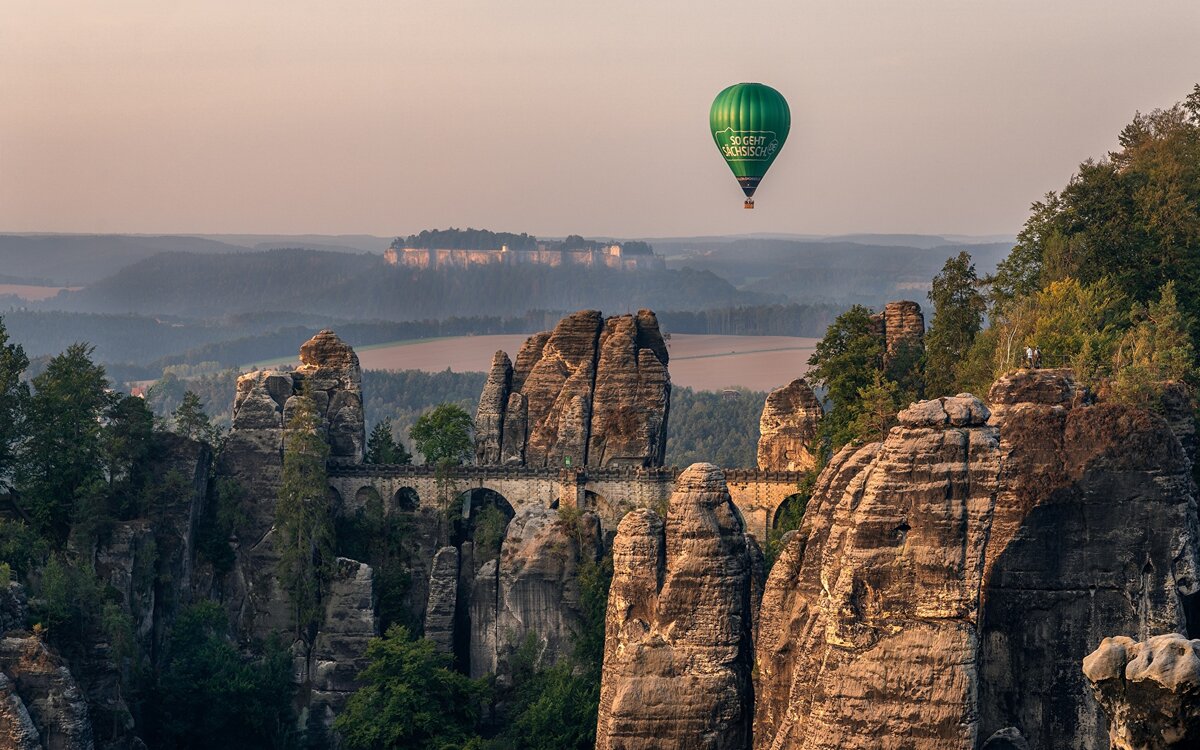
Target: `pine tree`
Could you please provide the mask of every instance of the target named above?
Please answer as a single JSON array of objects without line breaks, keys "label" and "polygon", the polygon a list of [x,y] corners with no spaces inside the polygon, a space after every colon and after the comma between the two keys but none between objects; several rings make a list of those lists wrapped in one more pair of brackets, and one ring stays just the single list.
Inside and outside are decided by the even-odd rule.
[{"label": "pine tree", "polygon": [[900,407],[900,391],[896,383],[886,379],[877,371],[870,385],[860,390],[859,395],[861,407],[852,424],[852,431],[854,435],[854,442],[866,443],[884,440],[892,426],[896,424],[896,416]]},{"label": "pine tree", "polygon": [[329,449],[321,433],[315,406],[311,398],[306,394],[295,398],[295,406],[286,427],[282,477],[276,508],[276,529],[279,555],[279,578],[290,600],[297,635],[308,639],[321,620],[323,603],[334,562],[333,510],[329,501],[326,465]]},{"label": "pine tree", "polygon": [[807,377],[825,388],[830,408],[820,423],[820,436],[827,450],[834,451],[857,437],[853,424],[862,409],[860,392],[874,382],[882,366],[882,343],[872,323],[870,310],[862,306],[856,305],[836,319],[817,346],[809,361],[811,368]]},{"label": "pine tree", "polygon": [[391,418],[379,422],[372,431],[367,443],[365,462],[369,464],[411,464],[411,455],[403,445],[394,439]]},{"label": "pine tree", "polygon": [[216,431],[210,420],[198,395],[190,390],[184,392],[181,405],[172,412],[175,433],[185,437],[207,443],[211,445],[215,442]]},{"label": "pine tree", "polygon": [[940,273],[933,278],[931,291],[928,296],[934,307],[934,316],[926,340],[926,361],[925,374],[926,392],[931,396],[952,395],[957,392],[959,381],[957,370],[965,360],[982,325],[986,303],[978,290],[979,280],[970,255],[964,251],[947,260]]}]

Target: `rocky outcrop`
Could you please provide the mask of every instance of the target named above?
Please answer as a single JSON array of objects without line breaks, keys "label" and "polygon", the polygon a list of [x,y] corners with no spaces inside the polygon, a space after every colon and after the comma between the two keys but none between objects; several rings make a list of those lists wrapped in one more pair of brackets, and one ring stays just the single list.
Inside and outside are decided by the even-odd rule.
[{"label": "rocky outcrop", "polygon": [[602,750],[745,748],[749,740],[752,693],[750,681],[752,562],[742,525],[732,503],[721,470],[709,464],[694,464],[681,474],[668,506],[666,523],[651,509],[632,510],[620,523],[613,547],[614,571],[607,612],[605,651],[596,748]]},{"label": "rocky outcrop", "polygon": [[374,612],[373,585],[373,572],[370,566],[355,560],[338,557],[336,569],[330,583],[324,618],[311,650],[298,660],[296,672],[297,680],[309,689],[308,715],[303,723],[309,727],[310,734],[317,732],[327,736],[338,712],[343,708],[351,693],[359,687],[357,676],[368,664],[365,653],[369,641],[378,634],[378,622]]},{"label": "rocky outcrop", "polygon": [[330,447],[330,464],[356,464],[362,461],[365,438],[359,361],[352,348],[330,330],[323,330],[301,346],[299,367],[293,371],[256,371],[239,376],[230,432],[217,469],[218,480],[230,480],[240,495],[246,521],[238,528],[237,557],[229,603],[242,634],[260,638],[273,631],[287,631],[291,626],[289,609],[274,574],[278,561],[271,539],[277,496],[281,481],[285,426],[299,397],[306,392],[313,401]]},{"label": "rocky outcrop", "polygon": [[475,417],[475,436],[476,462],[482,465],[501,463],[502,438],[505,411],[512,382],[513,368],[508,356],[504,351],[497,351],[493,358],[492,365],[479,400]]},{"label": "rocky outcrop", "polygon": [[910,300],[887,302],[883,310],[871,317],[876,331],[884,345],[884,358],[885,364],[908,348],[910,353],[918,353],[924,349],[924,335],[925,329],[923,313],[919,304]]},{"label": "rocky outcrop", "polygon": [[816,458],[810,451],[823,411],[820,401],[815,396],[805,379],[798,378],[787,385],[773,390],[766,399],[760,420],[760,437],[757,449],[757,465],[761,471],[806,471],[816,466]]},{"label": "rocky outcrop", "polygon": [[51,750],[92,750],[94,743],[87,702],[66,664],[37,637],[32,635],[10,635],[0,639],[0,739],[12,739],[13,744],[4,747],[27,747]]},{"label": "rocky outcrop", "polygon": [[653,313],[643,309],[638,314],[603,318],[598,311],[579,311],[562,319],[552,332],[534,335],[523,344],[509,375],[505,367],[507,356],[497,352],[477,412],[476,458],[481,462],[536,466],[605,466],[612,465],[659,466],[664,460],[670,387],[666,346]]},{"label": "rocky outcrop", "polygon": [[1111,631],[1138,637],[1196,627],[1200,540],[1189,460],[1170,427],[1160,416],[1114,404],[1089,405],[1090,398],[1065,370],[1018,371],[997,381],[990,394],[993,413],[968,394],[916,404],[903,411],[884,443],[839,451],[819,478],[799,532],[786,542],[766,585],[757,641],[756,748],[1021,747],[1099,750],[1109,744],[1102,715],[1077,665]]},{"label": "rocky outcrop", "polygon": [[1083,671],[1098,701],[1108,715],[1110,747],[1114,750],[1168,750],[1200,747],[1200,640],[1190,640],[1176,633],[1152,636],[1142,643],[1128,637],[1107,638],[1083,661]]},{"label": "rocky outcrop", "polygon": [[456,605],[458,597],[459,551],[457,547],[448,546],[440,548],[434,557],[430,575],[429,590],[425,620],[424,634],[446,653],[452,653],[455,645],[454,632]]},{"label": "rocky outcrop", "polygon": [[926,401],[900,413],[899,422],[883,443],[840,452],[822,473],[799,533],[787,543],[766,584],[757,647],[755,746],[763,748],[868,748],[889,747],[958,748],[973,747],[978,638],[974,629],[988,520],[999,485],[1000,454],[997,430],[986,425],[988,410],[971,396]]},{"label": "rocky outcrop", "polygon": [[1005,479],[996,503],[981,595],[980,730],[986,734],[1006,726],[1018,727],[1033,748],[1104,748],[1107,742],[1104,718],[1078,665],[1105,636],[1119,634],[1138,638],[1200,626],[1187,620],[1200,587],[1200,536],[1190,462],[1169,427],[1159,416],[1116,404],[1078,405],[1088,400],[1065,371],[1020,371],[997,382],[989,397],[998,410]]},{"label": "rocky outcrop", "polygon": [[536,637],[539,663],[552,664],[571,653],[574,635],[582,626],[578,577],[580,564],[598,559],[600,544],[600,522],[593,513],[585,513],[574,519],[566,518],[555,509],[529,506],[520,510],[508,524],[499,559],[484,562],[475,578],[471,602],[471,676],[476,677],[499,671],[509,653],[523,644],[528,637]]}]

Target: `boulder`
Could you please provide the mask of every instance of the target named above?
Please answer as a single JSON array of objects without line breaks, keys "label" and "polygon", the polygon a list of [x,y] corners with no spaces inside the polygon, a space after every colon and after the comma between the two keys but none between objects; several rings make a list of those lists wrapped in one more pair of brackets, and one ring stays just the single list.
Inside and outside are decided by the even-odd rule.
[{"label": "boulder", "polygon": [[810,451],[823,411],[821,404],[804,378],[798,378],[787,385],[773,390],[767,397],[760,419],[760,437],[757,449],[757,464],[759,469],[765,471],[806,471],[816,466],[816,458]]},{"label": "boulder", "polygon": [[14,747],[29,746],[30,724],[35,728],[38,743],[31,746],[59,750],[92,750],[94,743],[87,701],[64,661],[34,635],[19,636],[11,635],[0,639],[0,675],[4,676],[0,688],[0,739],[5,731],[14,739]]},{"label": "boulder", "polygon": [[1168,750],[1200,747],[1200,640],[1190,640],[1176,632],[1151,637],[1141,642],[1125,636],[1105,638],[1097,649],[1083,660],[1083,671],[1097,700],[1108,716],[1109,742],[1112,750]]},{"label": "boulder", "polygon": [[596,748],[600,750],[678,749],[697,748],[708,750],[743,748],[748,744],[752,711],[751,664],[751,602],[753,562],[742,524],[732,503],[721,470],[709,464],[694,464],[681,474],[669,502],[666,523],[651,509],[632,510],[620,523],[613,545],[614,575],[608,603],[604,661]]}]

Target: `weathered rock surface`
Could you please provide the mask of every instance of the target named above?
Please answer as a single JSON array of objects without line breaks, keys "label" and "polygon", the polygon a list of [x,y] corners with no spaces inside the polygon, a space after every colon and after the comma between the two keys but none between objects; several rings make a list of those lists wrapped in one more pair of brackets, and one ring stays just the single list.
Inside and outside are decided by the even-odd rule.
[{"label": "weathered rock surface", "polygon": [[820,401],[815,396],[805,379],[798,378],[787,385],[773,390],[766,399],[760,420],[760,437],[757,448],[757,464],[759,469],[765,471],[804,471],[816,466],[816,457],[808,450],[814,439],[823,411]]},{"label": "weathered rock surface", "polygon": [[924,334],[925,330],[923,313],[919,304],[909,300],[887,302],[883,310],[873,316],[873,321],[878,335],[883,339],[885,364],[906,349],[918,352],[924,350]]},{"label": "weathered rock surface", "polygon": [[[13,747],[30,747],[51,750],[92,750],[94,743],[87,701],[64,662],[35,636],[10,635],[0,639],[0,740],[6,731],[13,740]],[[31,723],[35,733],[31,743]]]},{"label": "weathered rock surface", "polygon": [[570,653],[574,635],[582,625],[578,579],[579,566],[586,561],[595,561],[599,555],[600,537],[599,519],[592,513],[583,514],[574,527],[566,523],[556,509],[528,506],[521,509],[508,524],[499,560],[485,562],[475,577],[471,605],[471,675],[477,677],[497,671],[508,655],[531,635],[537,638],[539,663],[553,664]]},{"label": "weathered rock surface", "polygon": [[665,524],[652,509],[633,510],[621,521],[614,543],[614,574],[607,613],[605,655],[596,748],[602,750],[653,748],[661,750],[745,748],[749,740],[752,693],[750,682],[752,563],[744,532],[719,468],[708,464],[694,464],[681,474],[669,503]]},{"label": "weathered rock surface", "polygon": [[430,577],[428,601],[425,618],[425,637],[431,639],[441,650],[452,654],[454,647],[454,631],[456,604],[458,596],[459,552],[457,547],[447,546],[440,548],[434,557]]},{"label": "weathered rock surface", "polygon": [[987,409],[971,396],[926,401],[900,413],[900,423],[882,444],[841,451],[822,474],[799,533],[787,543],[766,584],[757,650],[755,746],[765,748],[961,748],[974,746],[976,635],[974,626],[988,520],[999,482],[1000,455],[997,431],[986,425]]},{"label": "weathered rock surface", "polygon": [[1123,636],[1105,638],[1097,649],[1083,660],[1083,671],[1098,701],[1108,715],[1110,747],[1114,750],[1164,750],[1200,747],[1200,640],[1191,640],[1177,633],[1153,636],[1142,642]]},{"label": "weathered rock surface", "polygon": [[217,469],[217,478],[231,480],[241,493],[246,522],[238,529],[237,558],[228,603],[240,630],[245,635],[261,638],[274,631],[286,631],[291,627],[289,607],[274,574],[279,559],[271,544],[276,502],[281,481],[285,426],[299,396],[306,391],[315,403],[323,431],[330,445],[330,464],[358,464],[362,460],[365,435],[359,362],[354,350],[330,330],[323,330],[301,346],[299,367],[292,372],[258,371],[239,376],[230,432]]},{"label": "weathered rock surface", "polygon": [[504,351],[497,351],[493,358],[492,365],[479,400],[475,417],[475,435],[476,463],[481,464],[496,464],[501,462],[502,439],[505,411],[512,382],[513,368],[508,356]]},{"label": "weathered rock surface", "polygon": [[1116,404],[1092,404],[1067,371],[1020,371],[998,381],[991,392],[992,411],[968,394],[915,404],[900,413],[899,422],[882,444],[841,450],[819,479],[799,533],[787,541],[766,585],[757,640],[756,748],[1016,747],[1094,749],[1108,747],[1104,720],[1077,665],[1110,629],[1133,637],[1195,628],[1199,538],[1189,460],[1163,418]]},{"label": "weathered rock surface", "polygon": [[521,348],[509,376],[505,367],[507,356],[497,352],[482,396],[477,414],[476,459],[481,463],[501,463],[532,466],[601,466],[612,465],[659,466],[664,460],[670,387],[666,346],[653,313],[644,309],[640,313],[603,319],[599,311],[579,311],[562,319],[553,331],[532,336]]},{"label": "weathered rock surface", "polygon": [[355,677],[369,664],[364,653],[370,639],[378,635],[378,622],[374,612],[373,591],[373,572],[370,566],[355,560],[338,557],[336,570],[331,580],[325,615],[310,652],[298,661],[296,672],[298,682],[309,690],[307,727],[327,735],[330,731],[336,714],[343,708],[351,693],[360,686]]},{"label": "weathered rock surface", "polygon": [[1078,666],[1102,638],[1115,633],[1140,638],[1200,626],[1187,620],[1200,580],[1200,536],[1190,463],[1168,425],[1160,417],[1119,405],[1073,406],[1086,400],[1067,374],[1023,371],[996,382],[990,401],[1004,405],[999,423],[1005,478],[996,504],[982,586],[980,720],[983,735],[1009,725],[1020,729],[1033,748],[1104,748],[1107,742],[1104,719]]}]

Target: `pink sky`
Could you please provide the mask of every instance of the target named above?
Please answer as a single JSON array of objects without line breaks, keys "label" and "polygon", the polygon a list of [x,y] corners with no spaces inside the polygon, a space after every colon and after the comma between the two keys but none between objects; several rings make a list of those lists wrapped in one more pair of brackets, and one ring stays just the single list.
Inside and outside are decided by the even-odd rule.
[{"label": "pink sky", "polygon": [[[405,233],[428,227],[471,226],[544,234],[683,235],[744,232],[886,232],[1011,233],[1019,229],[1031,201],[1064,184],[1080,160],[1106,152],[1133,113],[1178,101],[1200,80],[1200,3],[1190,0],[1139,3],[1096,0],[914,0],[756,3],[523,0],[400,1],[226,0],[6,0],[0,19],[0,231]],[[767,82],[786,94],[793,108],[793,133],[748,213],[706,130],[707,107],[721,87],[744,79]]]}]

